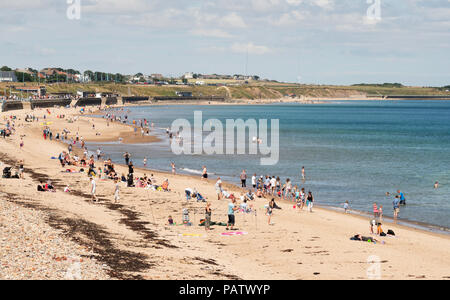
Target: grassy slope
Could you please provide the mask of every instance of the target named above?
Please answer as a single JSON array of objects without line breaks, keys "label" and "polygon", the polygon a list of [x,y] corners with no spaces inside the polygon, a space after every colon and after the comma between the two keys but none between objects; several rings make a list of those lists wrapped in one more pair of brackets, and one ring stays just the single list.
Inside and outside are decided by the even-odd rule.
[{"label": "grassy slope", "polygon": [[[385,88],[374,86],[325,86],[288,84],[261,82],[254,82],[247,85],[231,86],[228,88],[231,93],[233,99],[275,99],[287,94],[291,94],[302,95],[312,97],[347,97],[363,95],[441,95],[450,93],[433,88],[408,87],[396,88]],[[192,91],[195,96],[221,96],[226,97],[228,92],[225,88],[220,88],[213,86],[152,86],[136,85],[114,84],[109,84],[60,84],[46,85],[48,93],[65,92],[76,93],[77,90],[101,92],[112,92],[124,95],[132,94],[130,95],[151,96],[174,96],[176,91]],[[2,95],[5,89],[11,83],[0,83],[0,95]],[[20,82],[11,85],[21,86]],[[26,84],[28,86],[37,84]]]}]

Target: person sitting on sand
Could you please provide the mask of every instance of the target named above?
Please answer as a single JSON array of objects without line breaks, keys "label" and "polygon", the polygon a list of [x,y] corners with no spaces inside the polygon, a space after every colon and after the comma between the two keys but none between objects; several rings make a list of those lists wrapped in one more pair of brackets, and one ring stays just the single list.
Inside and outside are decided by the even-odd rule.
[{"label": "person sitting on sand", "polygon": [[247,202],[247,199],[244,199],[243,203],[240,204],[240,208],[243,213],[250,213],[252,211]]},{"label": "person sitting on sand", "polygon": [[383,224],[381,223],[377,223],[377,235],[382,236],[386,236],[386,235],[383,230],[381,226]]},{"label": "person sitting on sand", "polygon": [[168,219],[168,224],[166,225],[173,226],[174,225],[174,221],[172,217],[173,216],[169,216]]},{"label": "person sitting on sand", "polygon": [[193,189],[189,188],[186,188],[185,190],[186,200],[188,201],[192,199],[193,197],[197,197],[196,196]]},{"label": "person sitting on sand", "polygon": [[45,186],[45,190],[47,191],[56,192],[53,185],[52,186],[52,182],[49,180],[48,180]]},{"label": "person sitting on sand", "polygon": [[248,190],[248,191],[245,195],[245,199],[247,199],[249,201],[253,201],[255,197],[255,194],[251,191],[253,190]]},{"label": "person sitting on sand", "polygon": [[40,192],[46,192],[45,186],[43,182],[41,180],[40,183],[37,187],[37,191]]},{"label": "person sitting on sand", "polygon": [[260,189],[258,189],[256,193],[256,197],[261,198],[264,196],[262,190]]},{"label": "person sitting on sand", "polygon": [[169,190],[169,183],[168,179],[166,179],[161,186],[161,187],[163,191],[168,192]]},{"label": "person sitting on sand", "polygon": [[197,202],[205,202],[208,200],[205,198],[199,193],[195,190],[194,191],[195,195],[196,193],[197,198]]}]

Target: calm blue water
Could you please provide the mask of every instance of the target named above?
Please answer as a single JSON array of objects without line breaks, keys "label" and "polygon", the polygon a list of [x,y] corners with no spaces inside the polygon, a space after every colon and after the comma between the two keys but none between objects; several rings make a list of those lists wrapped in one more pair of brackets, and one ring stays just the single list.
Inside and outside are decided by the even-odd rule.
[{"label": "calm blue water", "polygon": [[[243,168],[250,174],[281,176],[282,180],[289,178],[300,186],[312,191],[318,204],[337,206],[349,199],[352,209],[370,211],[373,202],[383,205],[385,215],[392,216],[392,197],[385,196],[386,192],[395,193],[399,188],[407,197],[408,206],[401,209],[401,217],[411,220],[450,227],[450,101],[404,101],[392,102],[354,101],[316,105],[227,106],[181,106],[131,107],[129,119],[149,119],[159,128],[169,127],[174,119],[183,118],[193,121],[194,111],[202,111],[204,121],[210,118],[217,118],[225,123],[225,119],[258,119],[263,118],[280,120],[280,160],[277,165],[268,167],[260,166],[260,156],[239,155],[231,156],[176,156],[171,153],[168,140],[150,145],[101,145],[102,149],[118,162],[122,162],[122,152],[127,151],[132,152],[134,165],[142,165],[143,157],[148,157],[148,168],[169,171],[171,161],[188,173],[200,172],[202,165],[206,165],[209,172],[221,176],[231,182],[239,183],[239,174]],[[300,179],[302,165],[306,168],[307,181],[304,185]],[[439,181],[441,188],[434,190],[434,181]],[[165,137],[163,130],[159,130],[160,136]],[[91,151],[99,145],[91,144]]]}]

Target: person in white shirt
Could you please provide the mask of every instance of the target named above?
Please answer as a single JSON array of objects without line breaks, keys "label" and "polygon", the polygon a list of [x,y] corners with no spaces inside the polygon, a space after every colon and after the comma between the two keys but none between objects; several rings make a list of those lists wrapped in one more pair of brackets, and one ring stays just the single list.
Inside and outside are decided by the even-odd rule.
[{"label": "person in white shirt", "polygon": [[114,199],[115,203],[118,203],[120,199],[119,192],[120,187],[119,182],[117,179],[114,180],[115,186]]},{"label": "person in white shirt", "polygon": [[92,201],[97,203],[98,199],[96,195],[96,182],[94,178],[92,176],[91,181],[91,189]]},{"label": "person in white shirt", "polygon": [[253,189],[256,189],[257,177],[255,173],[252,177],[252,183]]}]

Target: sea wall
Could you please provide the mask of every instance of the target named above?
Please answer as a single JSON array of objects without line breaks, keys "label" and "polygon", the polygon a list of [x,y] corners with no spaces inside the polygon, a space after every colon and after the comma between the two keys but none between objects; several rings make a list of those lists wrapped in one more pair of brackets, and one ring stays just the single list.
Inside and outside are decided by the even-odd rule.
[{"label": "sea wall", "polygon": [[48,100],[35,100],[31,101],[31,109],[42,108],[49,108],[57,106],[63,107],[70,106],[72,100],[70,99],[50,99]]},{"label": "sea wall", "polygon": [[122,97],[123,104],[130,103],[140,102],[145,101],[149,101],[149,97],[134,96],[132,97]]},{"label": "sea wall", "polygon": [[191,97],[155,97],[154,96],[153,101],[157,102],[172,101],[208,101],[221,102],[225,102],[226,99],[222,97],[206,96],[195,96]]},{"label": "sea wall", "polygon": [[14,110],[22,110],[24,107],[22,101],[13,101],[7,100],[9,101],[4,101],[1,105],[1,112],[13,111]]}]

